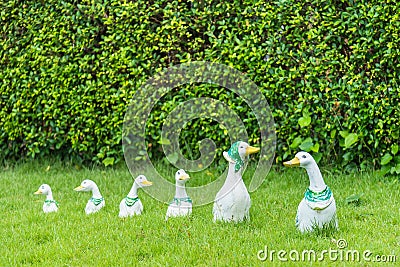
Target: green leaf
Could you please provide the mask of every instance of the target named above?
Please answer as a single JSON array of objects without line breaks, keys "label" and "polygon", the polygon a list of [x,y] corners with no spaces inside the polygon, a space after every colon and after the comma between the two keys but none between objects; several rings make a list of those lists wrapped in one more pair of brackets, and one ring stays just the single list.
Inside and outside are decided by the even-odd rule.
[{"label": "green leaf", "polygon": [[320,143],[316,143],[312,148],[311,146],[311,151],[315,152],[319,152],[320,145],[318,144]]},{"label": "green leaf", "polygon": [[307,138],[307,139],[303,141],[301,145],[298,147],[302,150],[308,152],[310,152],[312,147],[314,146],[313,142],[311,138]]},{"label": "green leaf", "polygon": [[393,144],[391,148],[391,153],[394,155],[396,155],[398,151],[399,148],[397,144]]},{"label": "green leaf", "polygon": [[345,138],[344,148],[345,146],[345,148],[349,148],[353,145],[358,141],[358,135],[354,133],[352,133],[348,134]]},{"label": "green leaf", "polygon": [[321,153],[315,153],[312,155],[314,159],[316,162],[316,163],[320,163],[319,162],[322,158],[323,154]]},{"label": "green leaf", "polygon": [[400,174],[400,163],[398,164],[394,167],[394,172],[395,170],[396,174]]},{"label": "green leaf", "polygon": [[386,153],[381,159],[381,164],[382,166],[387,164],[393,159],[392,155],[391,155],[388,153]]},{"label": "green leaf", "polygon": [[[301,127],[305,127],[309,125],[310,125],[311,121],[311,117],[307,114],[303,114],[303,117],[299,118],[298,123]],[[307,116],[304,116],[305,115]]]},{"label": "green leaf", "polygon": [[346,201],[347,204],[354,204],[359,205],[361,200],[361,198],[363,194],[363,193],[359,194],[354,194],[347,197],[345,201]]},{"label": "green leaf", "polygon": [[381,175],[385,175],[391,171],[391,169],[390,165],[384,165],[386,166],[382,166],[380,170]]},{"label": "green leaf", "polygon": [[336,134],[337,131],[334,129],[330,132],[330,136],[332,139],[335,138]]},{"label": "green leaf", "polygon": [[115,160],[116,159],[108,157],[106,158],[101,162],[106,166],[113,165]]},{"label": "green leaf", "polygon": [[348,131],[339,131],[340,137],[341,135],[344,139],[345,138],[349,135]]},{"label": "green leaf", "polygon": [[301,145],[302,139],[301,137],[296,137],[293,141],[291,145],[290,144],[290,148],[294,149],[298,147],[299,147],[300,143]]},{"label": "green leaf", "polygon": [[167,156],[168,159],[170,163],[175,164],[177,162],[178,158],[179,158],[178,153],[175,152]]},{"label": "green leaf", "polygon": [[171,144],[169,139],[165,138],[160,138],[160,140],[158,142],[159,144],[164,145],[170,145]]}]

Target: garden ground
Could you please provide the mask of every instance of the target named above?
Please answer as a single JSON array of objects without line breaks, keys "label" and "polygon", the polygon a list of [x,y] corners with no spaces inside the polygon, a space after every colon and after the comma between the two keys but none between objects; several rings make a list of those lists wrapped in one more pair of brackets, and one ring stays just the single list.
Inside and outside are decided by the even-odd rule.
[{"label": "garden ground", "polygon": [[[167,205],[159,202],[142,191],[138,193],[146,209],[141,216],[125,219],[118,218],[119,203],[128,192],[132,184],[132,178],[125,165],[109,168],[87,168],[76,165],[35,161],[2,168],[0,175],[0,212],[1,218],[0,241],[0,266],[129,266],[227,266],[263,266],[278,265],[319,266],[370,265],[376,261],[400,261],[400,183],[398,177],[383,177],[377,172],[344,174],[331,168],[322,169],[324,179],[333,191],[338,209],[339,231],[313,234],[301,234],[296,230],[294,223],[297,207],[308,184],[308,178],[304,170],[274,168],[257,191],[252,193],[251,221],[238,224],[212,223],[212,204],[194,208],[191,217],[164,220]],[[98,213],[88,216],[83,212],[90,193],[79,193],[72,191],[84,178],[96,181],[106,201],[106,207]],[[55,198],[60,204],[59,213],[47,214],[42,213],[43,196],[32,195],[42,183],[50,183]],[[164,165],[159,172],[172,177],[176,169]],[[192,180],[209,179],[210,172],[192,174]],[[245,175],[247,179],[254,167],[250,165]]]}]

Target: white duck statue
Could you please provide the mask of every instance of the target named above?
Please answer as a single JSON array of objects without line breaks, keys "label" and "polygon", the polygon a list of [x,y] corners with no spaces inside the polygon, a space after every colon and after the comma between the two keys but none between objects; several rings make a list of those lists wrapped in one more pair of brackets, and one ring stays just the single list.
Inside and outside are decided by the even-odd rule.
[{"label": "white duck statue", "polygon": [[42,184],[36,192],[33,193],[37,195],[40,194],[46,195],[46,198],[43,205],[43,211],[44,213],[57,212],[58,210],[59,203],[53,199],[52,191],[49,185],[47,184]]},{"label": "white duck statue", "polygon": [[92,192],[92,196],[87,203],[85,210],[86,214],[91,214],[97,212],[102,208],[105,206],[105,201],[100,192],[98,187],[94,181],[90,180],[86,180],[82,181],[81,185],[75,188],[74,190],[80,192],[80,191],[84,192],[88,192],[90,191]]},{"label": "white duck statue", "polygon": [[213,209],[213,221],[236,222],[240,222],[246,219],[250,219],[249,211],[251,204],[250,196],[244,183],[242,178],[242,174],[249,155],[257,152],[261,149],[250,146],[247,142],[238,141],[231,146],[228,152],[223,152],[224,158],[229,162],[228,173],[224,184],[215,197]]},{"label": "white duck statue", "polygon": [[305,193],[303,198],[298,207],[296,218],[296,226],[302,233],[307,232],[311,232],[317,228],[323,228],[330,225],[337,229],[338,225],[336,213],[336,204],[331,190],[325,183],[317,164],[311,155],[306,152],[298,152],[292,160],[282,163],[287,167],[294,167],[298,166],[306,169],[309,178],[310,184]]},{"label": "white duck statue", "polygon": [[127,196],[120,202],[120,206],[119,217],[123,218],[136,215],[140,215],[142,213],[143,209],[143,205],[141,201],[138,196],[137,192],[139,188],[150,186],[152,185],[152,182],[148,181],[146,177],[143,175],[139,175],[139,176],[135,178],[134,182]]},{"label": "white duck statue", "polygon": [[186,216],[192,214],[192,202],[191,198],[187,195],[185,187],[185,183],[190,179],[189,175],[182,169],[181,169],[176,172],[175,176],[176,186],[176,192],[174,197],[172,201],[169,205],[167,211],[165,219],[166,221],[170,217]]}]

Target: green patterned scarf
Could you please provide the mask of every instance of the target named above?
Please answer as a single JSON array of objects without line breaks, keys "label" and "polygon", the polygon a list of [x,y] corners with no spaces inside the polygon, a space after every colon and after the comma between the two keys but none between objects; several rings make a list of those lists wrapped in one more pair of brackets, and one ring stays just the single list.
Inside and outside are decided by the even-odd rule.
[{"label": "green patterned scarf", "polygon": [[60,204],[56,201],[54,200],[45,200],[44,203],[48,206],[49,206],[53,203],[56,204],[57,208],[59,205]]},{"label": "green patterned scarf", "polygon": [[333,196],[332,192],[328,186],[326,186],[326,187],[323,191],[319,192],[314,192],[308,188],[307,189],[304,195],[307,205],[311,208],[315,210],[322,210],[326,208],[331,204],[333,200]]},{"label": "green patterned scarf", "polygon": [[192,201],[190,197],[179,198],[175,198],[174,196],[174,198],[170,204],[171,204],[175,203],[178,207],[181,203],[182,202],[192,203]]},{"label": "green patterned scarf", "polygon": [[127,196],[125,199],[125,204],[129,207],[133,206],[139,199],[138,197],[132,198],[131,198]]},{"label": "green patterned scarf", "polygon": [[93,203],[94,203],[95,206],[97,206],[104,200],[103,196],[102,198],[95,198],[93,197],[89,200]]},{"label": "green patterned scarf", "polygon": [[228,152],[229,157],[233,160],[235,161],[235,172],[237,172],[243,167],[244,163],[240,156],[238,151],[238,147],[240,143],[240,141],[238,141],[233,144],[232,145]]}]

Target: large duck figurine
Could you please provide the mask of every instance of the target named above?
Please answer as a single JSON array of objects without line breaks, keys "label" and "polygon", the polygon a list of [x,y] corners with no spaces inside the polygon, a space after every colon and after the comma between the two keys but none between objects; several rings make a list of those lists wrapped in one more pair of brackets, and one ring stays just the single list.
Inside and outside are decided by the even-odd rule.
[{"label": "large duck figurine", "polygon": [[217,194],[215,198],[213,209],[213,218],[214,222],[218,221],[231,222],[240,222],[246,219],[250,220],[249,211],[251,204],[250,196],[242,179],[242,174],[244,167],[249,155],[258,152],[260,149],[251,146],[245,142],[239,141],[232,145],[228,152],[223,152],[223,156],[229,163],[227,178],[223,186]]},{"label": "large duck figurine", "polygon": [[187,194],[185,187],[185,183],[190,179],[189,175],[182,169],[181,169],[176,172],[175,176],[176,186],[176,192],[174,197],[171,203],[169,204],[166,215],[165,220],[168,220],[169,217],[173,217],[186,216],[192,214],[192,200]]},{"label": "large duck figurine", "polygon": [[306,152],[298,152],[292,160],[282,163],[287,167],[294,167],[298,166],[306,169],[309,177],[310,184],[305,193],[303,198],[298,207],[296,218],[296,227],[302,232],[310,232],[318,228],[322,229],[322,228],[331,226],[336,229],[338,225],[336,214],[336,206],[332,191],[330,189],[325,183],[317,164],[311,155]]},{"label": "large duck figurine", "polygon": [[143,210],[143,205],[141,201],[138,196],[138,189],[152,185],[152,182],[148,181],[146,177],[144,175],[140,175],[136,178],[135,178],[134,182],[128,194],[120,203],[120,208],[119,217],[121,217],[122,218],[141,214]]}]

